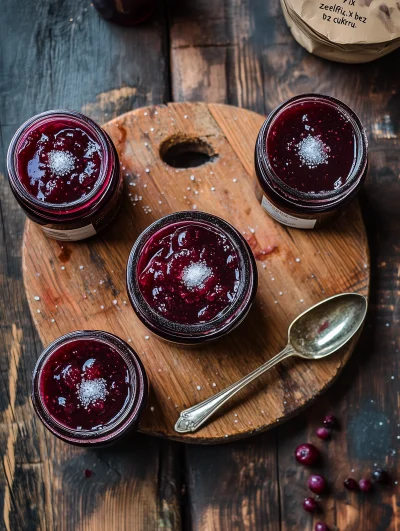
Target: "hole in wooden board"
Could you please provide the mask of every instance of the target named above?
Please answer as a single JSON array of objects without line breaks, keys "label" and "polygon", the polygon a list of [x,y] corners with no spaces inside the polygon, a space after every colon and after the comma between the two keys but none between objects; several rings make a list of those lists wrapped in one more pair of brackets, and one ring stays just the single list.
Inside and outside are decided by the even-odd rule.
[{"label": "hole in wooden board", "polygon": [[215,161],[218,155],[210,144],[202,139],[197,137],[190,137],[183,135],[177,135],[170,137],[161,144],[160,149],[160,155],[162,160],[171,167],[178,168],[188,168],[197,167],[207,163]]}]

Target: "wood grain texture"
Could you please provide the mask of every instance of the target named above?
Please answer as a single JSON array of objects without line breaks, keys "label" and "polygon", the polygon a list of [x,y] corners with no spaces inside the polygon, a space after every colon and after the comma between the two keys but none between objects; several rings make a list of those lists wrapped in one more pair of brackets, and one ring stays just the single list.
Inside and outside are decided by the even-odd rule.
[{"label": "wood grain texture", "polygon": [[[399,76],[400,51],[369,65],[338,65],[311,56],[294,42],[283,19],[278,0],[169,0],[168,30],[162,5],[150,23],[133,29],[107,24],[98,17],[88,2],[43,0],[39,2],[2,0],[0,21],[2,57],[0,83],[0,322],[0,460],[0,528],[14,530],[95,529],[105,523],[94,515],[98,510],[112,529],[140,527],[145,531],[163,528],[160,512],[172,530],[181,528],[178,519],[182,513],[184,530],[312,531],[317,518],[342,531],[395,531],[399,529],[398,488],[378,489],[369,497],[345,493],[341,482],[348,473],[357,478],[368,475],[375,464],[388,467],[395,480],[400,474],[398,454],[399,416],[399,244],[400,107]],[[92,452],[80,452],[55,442],[35,420],[29,400],[30,374],[42,346],[33,325],[22,282],[21,250],[24,216],[12,197],[5,176],[5,151],[13,133],[24,120],[40,111],[58,107],[80,109],[102,123],[133,108],[173,99],[230,103],[265,114],[287,97],[307,91],[321,91],[344,100],[358,112],[367,128],[370,144],[370,170],[361,202],[371,250],[371,291],[369,317],[362,339],[338,381],[311,408],[282,427],[244,441],[213,447],[191,445],[185,452],[168,442],[142,436],[131,452],[107,452],[109,466],[118,463],[119,481],[113,473],[112,498],[100,473],[82,483],[81,472],[91,464]],[[328,411],[335,411],[343,426],[330,443],[321,445],[325,458],[322,470],[333,487],[321,502],[324,511],[314,519],[301,510],[307,471],[296,466],[292,452],[297,443],[315,439],[314,431]],[[73,456],[80,455],[75,482],[68,482],[68,489],[54,489],[53,476],[63,478]],[[8,416],[11,386],[17,386],[13,419]],[[143,528],[142,503],[152,516]],[[108,515],[100,508],[107,497]],[[144,476],[142,462],[153,472]],[[126,500],[124,508],[117,502],[121,495]],[[20,356],[12,354],[20,341]],[[183,482],[183,499],[179,491],[180,476]],[[156,489],[144,483],[158,481]],[[87,520],[83,510],[93,508]],[[143,447],[157,445],[158,452]],[[16,427],[16,440],[10,436]]]},{"label": "wood grain texture", "polygon": [[[398,487],[379,489],[369,498],[344,492],[342,482],[347,475],[357,478],[369,475],[376,466],[387,466],[396,481],[399,477],[398,440],[400,420],[398,402],[400,383],[398,376],[399,342],[399,265],[398,238],[400,219],[398,214],[400,161],[399,153],[400,115],[399,71],[400,51],[369,65],[339,65],[311,56],[295,43],[284,21],[278,2],[261,0],[201,1],[174,0],[170,8],[171,32],[171,61],[173,96],[181,100],[195,101],[199,99],[242,106],[266,114],[287,98],[310,91],[326,93],[343,100],[356,110],[366,127],[370,144],[370,169],[362,197],[362,205],[371,251],[371,298],[368,321],[361,341],[338,382],[303,414],[283,426],[247,442],[225,445],[223,464],[203,448],[193,447],[186,453],[189,498],[194,499],[196,515],[190,522],[194,530],[208,531],[205,522],[213,522],[213,529],[268,530],[278,523],[283,531],[313,531],[316,520],[325,520],[334,531],[395,531],[399,528]],[[266,520],[264,503],[259,498],[252,510],[260,517],[254,522],[246,518],[236,500],[241,500],[245,507],[251,490],[238,481],[232,487],[233,497],[220,495],[232,480],[230,468],[223,465],[234,458],[238,474],[245,473],[253,464],[257,451],[274,457],[278,473],[279,495],[269,497],[268,506],[271,511]],[[296,466],[293,455],[296,444],[307,441],[317,442],[324,454],[324,465],[320,470],[331,483],[332,488],[321,504],[323,511],[314,518],[302,511],[301,504],[308,492],[305,486],[308,471]],[[341,420],[342,428],[330,443],[321,445],[314,435],[325,413],[334,411]],[[254,467],[253,485],[269,478],[270,473]],[[210,467],[213,471],[213,497],[208,495]],[[227,525],[219,505],[233,522]],[[266,444],[273,436],[277,446]],[[183,70],[189,64],[190,72]]]},{"label": "wood grain texture", "polygon": [[[164,529],[174,531],[180,529],[180,453],[175,444],[142,436],[127,441],[127,446],[95,452],[82,450],[63,444],[48,433],[37,420],[30,401],[31,374],[42,346],[30,316],[22,279],[22,237],[26,218],[13,197],[5,176],[5,157],[9,141],[17,128],[29,117],[43,110],[60,107],[82,110],[98,121],[103,122],[137,106],[169,99],[167,34],[162,5],[150,23],[133,31],[108,24],[99,17],[89,2],[62,1],[18,2],[3,0],[1,4],[0,39],[2,52],[0,88],[0,336],[0,529],[15,531],[86,531],[90,529],[151,530]],[[90,479],[84,476],[85,468],[94,471]]]},{"label": "wood grain texture", "polygon": [[[173,429],[179,412],[231,384],[273,356],[286,345],[288,327],[291,321],[308,307],[333,294],[350,291],[368,294],[369,276],[369,261],[366,237],[358,205],[354,204],[331,229],[322,231],[305,231],[289,229],[277,223],[263,211],[254,194],[253,157],[255,140],[264,118],[254,113],[227,105],[181,104],[137,109],[105,125],[117,148],[125,177],[125,199],[122,211],[107,232],[85,242],[65,243],[49,240],[32,222],[26,225],[23,249],[23,270],[27,297],[38,332],[44,344],[74,329],[97,329],[110,331],[128,341],[141,357],[151,382],[152,394],[140,424],[140,431],[190,442],[222,442],[264,430],[292,415],[320,393],[338,375],[354,347],[354,341],[344,350],[331,358],[317,362],[287,361],[271,371],[238,395],[215,419],[193,434],[178,435]],[[258,262],[259,286],[254,307],[245,322],[228,337],[199,349],[180,348],[149,335],[129,305],[125,287],[126,265],[130,249],[139,234],[153,221],[166,214],[186,209],[202,210],[222,217],[233,224],[246,238]],[[215,155],[213,161],[194,168],[176,169],[164,163],[159,153],[165,142],[177,142],[180,138],[206,141]]]}]

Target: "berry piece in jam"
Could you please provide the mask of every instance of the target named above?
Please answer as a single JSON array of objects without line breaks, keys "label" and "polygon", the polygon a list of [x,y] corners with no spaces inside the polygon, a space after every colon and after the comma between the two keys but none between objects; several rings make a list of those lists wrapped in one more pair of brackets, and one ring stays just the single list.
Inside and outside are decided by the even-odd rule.
[{"label": "berry piece in jam", "polygon": [[40,381],[40,390],[41,398],[50,415],[61,424],[73,430],[95,430],[104,428],[120,415],[129,401],[132,391],[128,368],[120,354],[109,345],[101,341],[81,339],[69,342],[56,349],[44,365]]},{"label": "berry piece in jam", "polygon": [[153,235],[145,246],[137,266],[138,279],[141,293],[152,309],[170,321],[187,325],[209,322],[231,305],[235,298],[241,280],[238,256],[230,239],[217,229],[205,223],[197,222],[183,222],[169,225]]},{"label": "berry piece in jam", "polygon": [[45,203],[58,204],[65,204],[73,202],[91,193],[95,186],[101,173],[102,161],[102,150],[92,134],[79,122],[66,118],[40,122],[23,137],[17,150],[17,166],[19,178],[30,195],[36,199]]},{"label": "berry piece in jam", "polygon": [[354,167],[356,158],[356,141],[354,127],[349,119],[340,109],[323,100],[310,100],[290,104],[280,112],[272,123],[267,137],[266,150],[270,164],[275,173],[287,186],[300,192],[315,194],[334,191],[345,184]]}]

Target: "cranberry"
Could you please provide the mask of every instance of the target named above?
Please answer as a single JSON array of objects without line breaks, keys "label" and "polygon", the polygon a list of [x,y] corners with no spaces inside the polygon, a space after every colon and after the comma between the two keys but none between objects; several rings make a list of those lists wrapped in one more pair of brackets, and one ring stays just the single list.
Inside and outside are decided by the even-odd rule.
[{"label": "cranberry", "polygon": [[324,492],[326,489],[326,482],[324,478],[320,475],[311,475],[308,480],[307,485],[310,490],[316,494],[320,494]]},{"label": "cranberry", "polygon": [[93,471],[89,469],[85,469],[84,474],[86,478],[90,478],[93,474]]},{"label": "cranberry", "polygon": [[327,525],[325,523],[321,522],[317,522],[315,526],[315,531],[329,531],[329,529]]},{"label": "cranberry", "polygon": [[349,490],[355,491],[359,489],[357,481],[352,478],[347,478],[344,482],[344,487]]},{"label": "cranberry", "polygon": [[303,505],[303,509],[308,512],[315,512],[317,509],[317,503],[315,499],[311,497],[306,497],[304,500]]},{"label": "cranberry", "polygon": [[362,492],[367,492],[371,491],[372,487],[372,484],[370,480],[364,478],[359,480],[359,487]]},{"label": "cranberry", "polygon": [[316,435],[321,439],[326,440],[330,439],[331,435],[331,433],[329,429],[325,427],[321,427],[316,430]]},{"label": "cranberry", "polygon": [[298,446],[295,451],[295,456],[297,461],[302,464],[307,466],[311,466],[317,462],[320,456],[319,450],[313,445],[308,443],[305,443]]},{"label": "cranberry", "polygon": [[329,415],[326,415],[323,421],[324,426],[327,428],[333,429],[338,428],[338,422],[335,416],[331,414],[327,414]]},{"label": "cranberry", "polygon": [[383,484],[388,484],[390,480],[390,478],[389,474],[386,470],[382,469],[376,469],[373,473],[372,475],[374,480],[378,483]]}]

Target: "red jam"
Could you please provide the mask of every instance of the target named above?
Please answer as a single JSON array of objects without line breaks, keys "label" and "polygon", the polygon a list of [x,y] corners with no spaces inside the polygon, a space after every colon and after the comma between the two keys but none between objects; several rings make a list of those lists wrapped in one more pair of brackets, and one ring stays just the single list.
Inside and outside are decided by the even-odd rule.
[{"label": "red jam", "polygon": [[227,236],[213,227],[197,222],[183,222],[169,225],[154,234],[144,247],[137,266],[140,289],[145,299],[153,310],[169,320],[181,324],[195,324],[209,322],[231,305],[235,298],[240,280],[239,258],[232,243]]},{"label": "red jam", "polygon": [[61,424],[73,430],[99,430],[113,422],[125,409],[131,396],[132,388],[127,365],[119,353],[108,344],[94,339],[81,339],[71,341],[62,345],[54,351],[44,365],[41,375],[39,385],[41,397],[50,415]]},{"label": "red jam", "polygon": [[277,115],[270,128],[266,143],[266,148],[270,163],[277,176],[290,187],[299,191],[307,193],[318,193],[332,191],[339,188],[345,183],[353,168],[356,158],[356,140],[353,125],[340,109],[322,100],[306,100],[286,107]]},{"label": "red jam", "polygon": [[35,198],[46,203],[60,204],[73,202],[89,194],[94,188],[101,172],[102,154],[100,146],[90,132],[70,119],[60,119],[38,123],[37,127],[30,130],[19,146],[17,154],[18,174],[27,191]]}]

